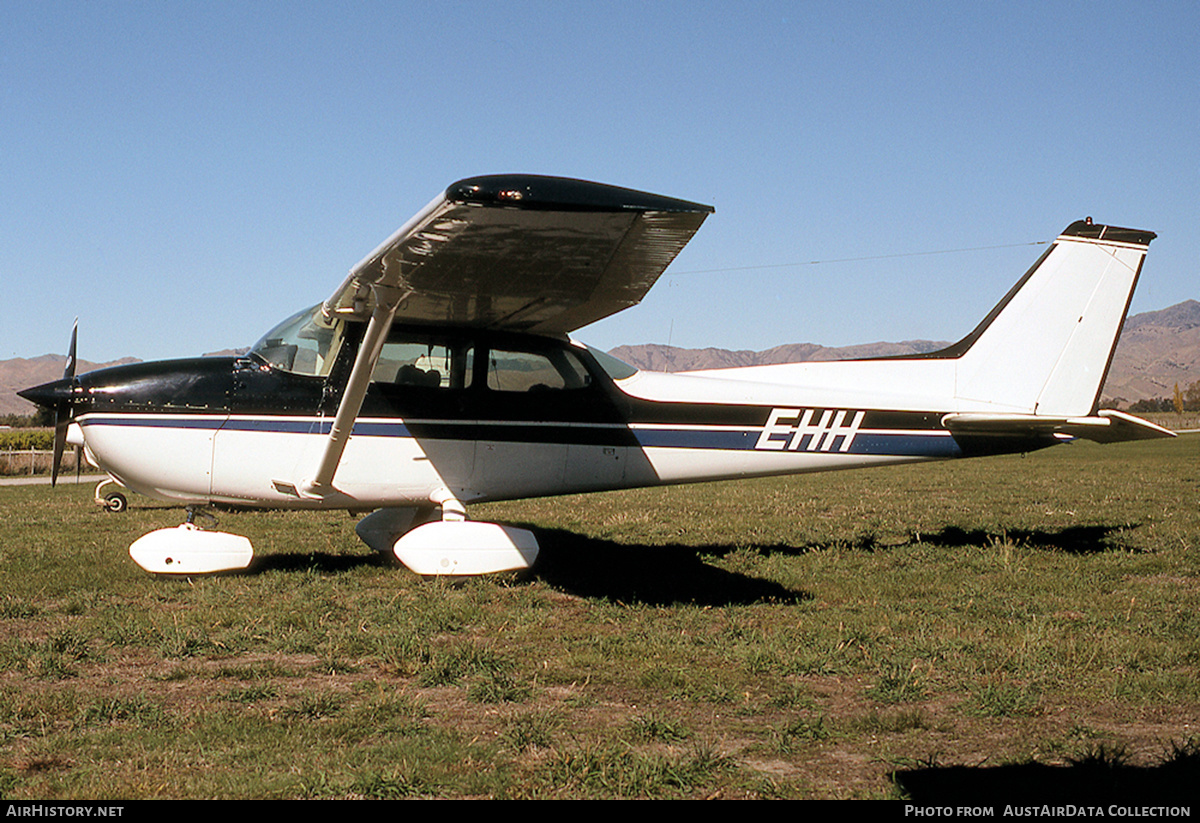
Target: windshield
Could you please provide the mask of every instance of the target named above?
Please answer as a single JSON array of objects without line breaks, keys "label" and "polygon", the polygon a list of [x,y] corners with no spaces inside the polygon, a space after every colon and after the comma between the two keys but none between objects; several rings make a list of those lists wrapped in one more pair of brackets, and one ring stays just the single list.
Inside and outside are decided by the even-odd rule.
[{"label": "windshield", "polygon": [[250,353],[260,358],[275,368],[303,375],[327,376],[336,358],[344,336],[345,322],[337,318],[329,319],[324,316],[319,304],[296,313],[266,333],[251,349]]}]

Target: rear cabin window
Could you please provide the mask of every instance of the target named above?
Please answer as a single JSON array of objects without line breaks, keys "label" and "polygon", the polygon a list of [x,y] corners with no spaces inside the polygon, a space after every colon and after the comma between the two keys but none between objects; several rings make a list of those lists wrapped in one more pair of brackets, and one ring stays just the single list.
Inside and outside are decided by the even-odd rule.
[{"label": "rear cabin window", "polygon": [[584,388],[590,384],[590,375],[575,356],[565,350],[556,350],[546,353],[499,349],[492,349],[489,356],[487,372],[487,386],[490,390],[504,392],[538,392]]}]

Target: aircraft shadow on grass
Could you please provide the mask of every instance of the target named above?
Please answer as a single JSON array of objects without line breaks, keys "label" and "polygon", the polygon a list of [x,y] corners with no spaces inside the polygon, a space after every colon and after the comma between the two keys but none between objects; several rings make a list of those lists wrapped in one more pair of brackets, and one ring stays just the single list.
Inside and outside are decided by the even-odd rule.
[{"label": "aircraft shadow on grass", "polygon": [[[811,593],[791,590],[776,583],[719,568],[703,561],[706,556],[723,556],[745,546],[719,544],[692,546],[673,544],[654,546],[631,545],[590,537],[566,530],[539,528],[529,523],[513,524],[535,531],[542,550],[532,574],[558,589],[584,597],[606,598],[623,602],[663,605],[690,603],[711,606],[736,605],[765,602],[796,603],[811,599]],[[798,556],[817,551],[843,548],[877,553],[919,542],[948,549],[1007,543],[1031,549],[1087,555],[1111,551],[1143,551],[1127,546],[1121,535],[1137,529],[1141,524],[1124,523],[1120,525],[1082,525],[1053,529],[1006,529],[998,533],[993,530],[947,526],[935,532],[910,534],[906,541],[888,542],[869,531],[849,540],[816,542],[792,546],[781,544],[748,546],[761,555]],[[268,570],[342,572],[358,567],[395,565],[390,555],[346,555],[318,552],[267,555],[255,559],[248,571],[257,574]]]},{"label": "aircraft shadow on grass", "polygon": [[949,549],[1009,543],[1019,547],[1081,555],[1097,554],[1108,551],[1140,552],[1144,550],[1128,547],[1120,537],[1138,528],[1140,524],[1125,523],[1120,525],[1090,525],[1070,526],[1060,529],[1004,529],[998,532],[986,529],[966,529],[956,526],[947,526],[935,532],[910,532],[906,538],[889,539],[869,530],[848,539],[811,542],[793,546],[777,545],[755,547],[763,554],[779,554],[797,556],[813,552],[844,549],[872,552],[882,552],[922,543]]},{"label": "aircraft shadow on grass", "polygon": [[[812,598],[810,593],[792,590],[771,581],[725,570],[704,562],[703,557],[730,553],[733,546],[644,546],[623,544],[560,530],[534,528],[542,551],[530,574],[559,590],[583,597],[649,605],[695,604],[705,606],[743,605],[763,602],[798,603]],[[342,555],[326,552],[274,554],[257,557],[246,573],[257,574],[269,571],[313,571],[338,573],[365,566],[390,566],[398,561],[387,555]]]},{"label": "aircraft shadow on grass", "polygon": [[994,805],[994,815],[1001,816],[1004,805],[1046,804],[1105,807],[1109,804],[1194,804],[1200,773],[1200,747],[1187,743],[1168,753],[1160,764],[1152,766],[1131,766],[1121,751],[1100,752],[1060,765],[1028,763],[986,767],[954,766],[945,767],[929,766],[893,772],[891,778],[907,799],[920,803],[934,803],[945,806],[967,806]]},{"label": "aircraft shadow on grass", "polygon": [[948,548],[988,545],[1007,542],[1020,547],[1062,552],[1078,555],[1096,554],[1108,551],[1137,551],[1126,546],[1120,538],[1122,534],[1138,528],[1141,524],[1123,524],[1118,526],[1108,525],[1085,525],[1069,526],[1059,529],[1006,529],[1000,534],[984,529],[964,529],[954,526],[949,526],[930,534],[921,533],[918,541]]},{"label": "aircraft shadow on grass", "polygon": [[722,545],[688,546],[676,544],[657,546],[629,545],[585,536],[564,530],[534,529],[542,548],[533,572],[539,578],[558,589],[583,597],[606,598],[622,602],[652,605],[692,604],[707,606],[744,605],[763,602],[796,603],[811,599],[811,593],[789,589],[774,582],[719,568],[703,561],[705,556],[728,554],[736,547]]},{"label": "aircraft shadow on grass", "polygon": [[[917,543],[924,543],[944,548],[959,548],[1008,543],[1020,547],[1082,555],[1098,554],[1108,551],[1141,553],[1146,550],[1128,545],[1122,536],[1136,531],[1143,524],[1126,522],[1118,525],[1095,524],[1069,526],[1058,529],[971,529],[950,525],[934,532],[909,532],[907,539],[889,540],[872,531],[865,531],[852,538],[792,545],[780,544],[762,544],[747,547],[764,555],[778,554],[796,556],[833,549],[851,549],[871,552],[888,550]],[[655,553],[664,554],[674,550],[690,554],[723,556],[745,545],[671,546],[635,546],[590,538],[563,530],[544,529],[528,523],[512,523],[537,533],[544,560],[547,548],[557,554],[556,546],[571,552],[605,551],[611,557],[616,554],[623,560],[641,562]],[[266,568],[289,570],[316,568],[332,571],[389,561],[318,553],[267,557],[256,560],[250,569],[259,570]],[[183,506],[152,504],[129,509],[184,510]],[[262,511],[246,507],[221,506],[218,511]],[[599,558],[588,567],[608,563],[608,558]],[[324,558],[315,566],[311,558]],[[628,570],[622,569],[613,571],[624,575]],[[540,571],[543,564],[540,560],[536,571]]]},{"label": "aircraft shadow on grass", "polygon": [[[654,546],[632,545],[582,535],[567,530],[538,528],[530,524],[514,524],[535,531],[542,550],[531,574],[559,589],[579,596],[650,605],[693,604],[710,606],[741,605],[764,602],[797,603],[811,599],[811,593],[792,590],[773,582],[720,568],[703,561],[705,557],[725,555],[748,547],[720,544],[693,546],[674,544]],[[1086,556],[1107,551],[1139,551],[1125,546],[1121,535],[1137,528],[1140,524],[1070,526],[1059,529],[1011,529],[1000,532],[948,526],[936,532],[912,534],[902,542],[886,542],[869,532],[852,539],[796,545],[755,545],[748,548],[760,554],[794,556],[840,548],[872,552],[891,550],[918,542],[950,549],[1007,542],[1021,547]],[[389,555],[344,555],[326,552],[265,555],[257,557],[247,572],[316,570],[335,574],[363,566],[388,566],[396,563]]]}]

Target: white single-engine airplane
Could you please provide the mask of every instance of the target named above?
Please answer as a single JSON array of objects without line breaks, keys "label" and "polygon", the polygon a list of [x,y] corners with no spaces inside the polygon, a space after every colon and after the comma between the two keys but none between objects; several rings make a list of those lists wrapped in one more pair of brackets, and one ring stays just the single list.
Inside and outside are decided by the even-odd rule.
[{"label": "white single-engine airplane", "polygon": [[1171,436],[1169,431],[1119,411],[1098,409],[1099,395],[1153,232],[1077,221],[1067,228],[972,333],[947,349],[918,356],[765,366],[676,374],[644,373],[568,338],[569,332],[638,303],[714,209],[696,203],[583,181],[537,176],[488,176],[455,182],[354,268],[326,302],[294,314],[266,334],[246,356],[146,363],[101,370],[24,390],[20,395],[56,412],[58,440],[82,444],[89,459],[133,491],[189,505],[187,524],[146,534],[130,547],[135,561],[151,572],[192,574],[246,568],[253,555],[248,539],[195,526],[195,507],[216,504],[374,511],[357,526],[363,541],[425,575],[470,575],[528,567],[538,546],[528,530],[467,520],[465,503],[1029,451],[1078,437],[1105,442]]}]

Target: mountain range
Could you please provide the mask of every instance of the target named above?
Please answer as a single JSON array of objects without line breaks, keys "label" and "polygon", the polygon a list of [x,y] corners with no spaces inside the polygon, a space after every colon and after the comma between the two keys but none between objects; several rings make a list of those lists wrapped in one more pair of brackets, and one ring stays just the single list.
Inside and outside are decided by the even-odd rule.
[{"label": "mountain range", "polygon": [[[1182,389],[1200,378],[1200,301],[1188,300],[1165,309],[1137,314],[1127,318],[1102,395],[1106,406],[1124,407],[1138,400],[1172,396],[1176,384]],[[912,341],[871,343],[842,347],[827,347],[811,343],[786,344],[763,351],[680,348],[657,344],[619,346],[610,353],[638,368],[655,371],[686,371],[808,361],[822,361],[924,353],[950,345],[944,341],[916,340]],[[16,395],[17,390],[61,378],[65,360],[62,355],[43,355],[32,359],[16,358],[0,362],[0,414],[29,414],[34,407]],[[78,372],[138,361],[134,357],[101,364],[80,360]]]}]

